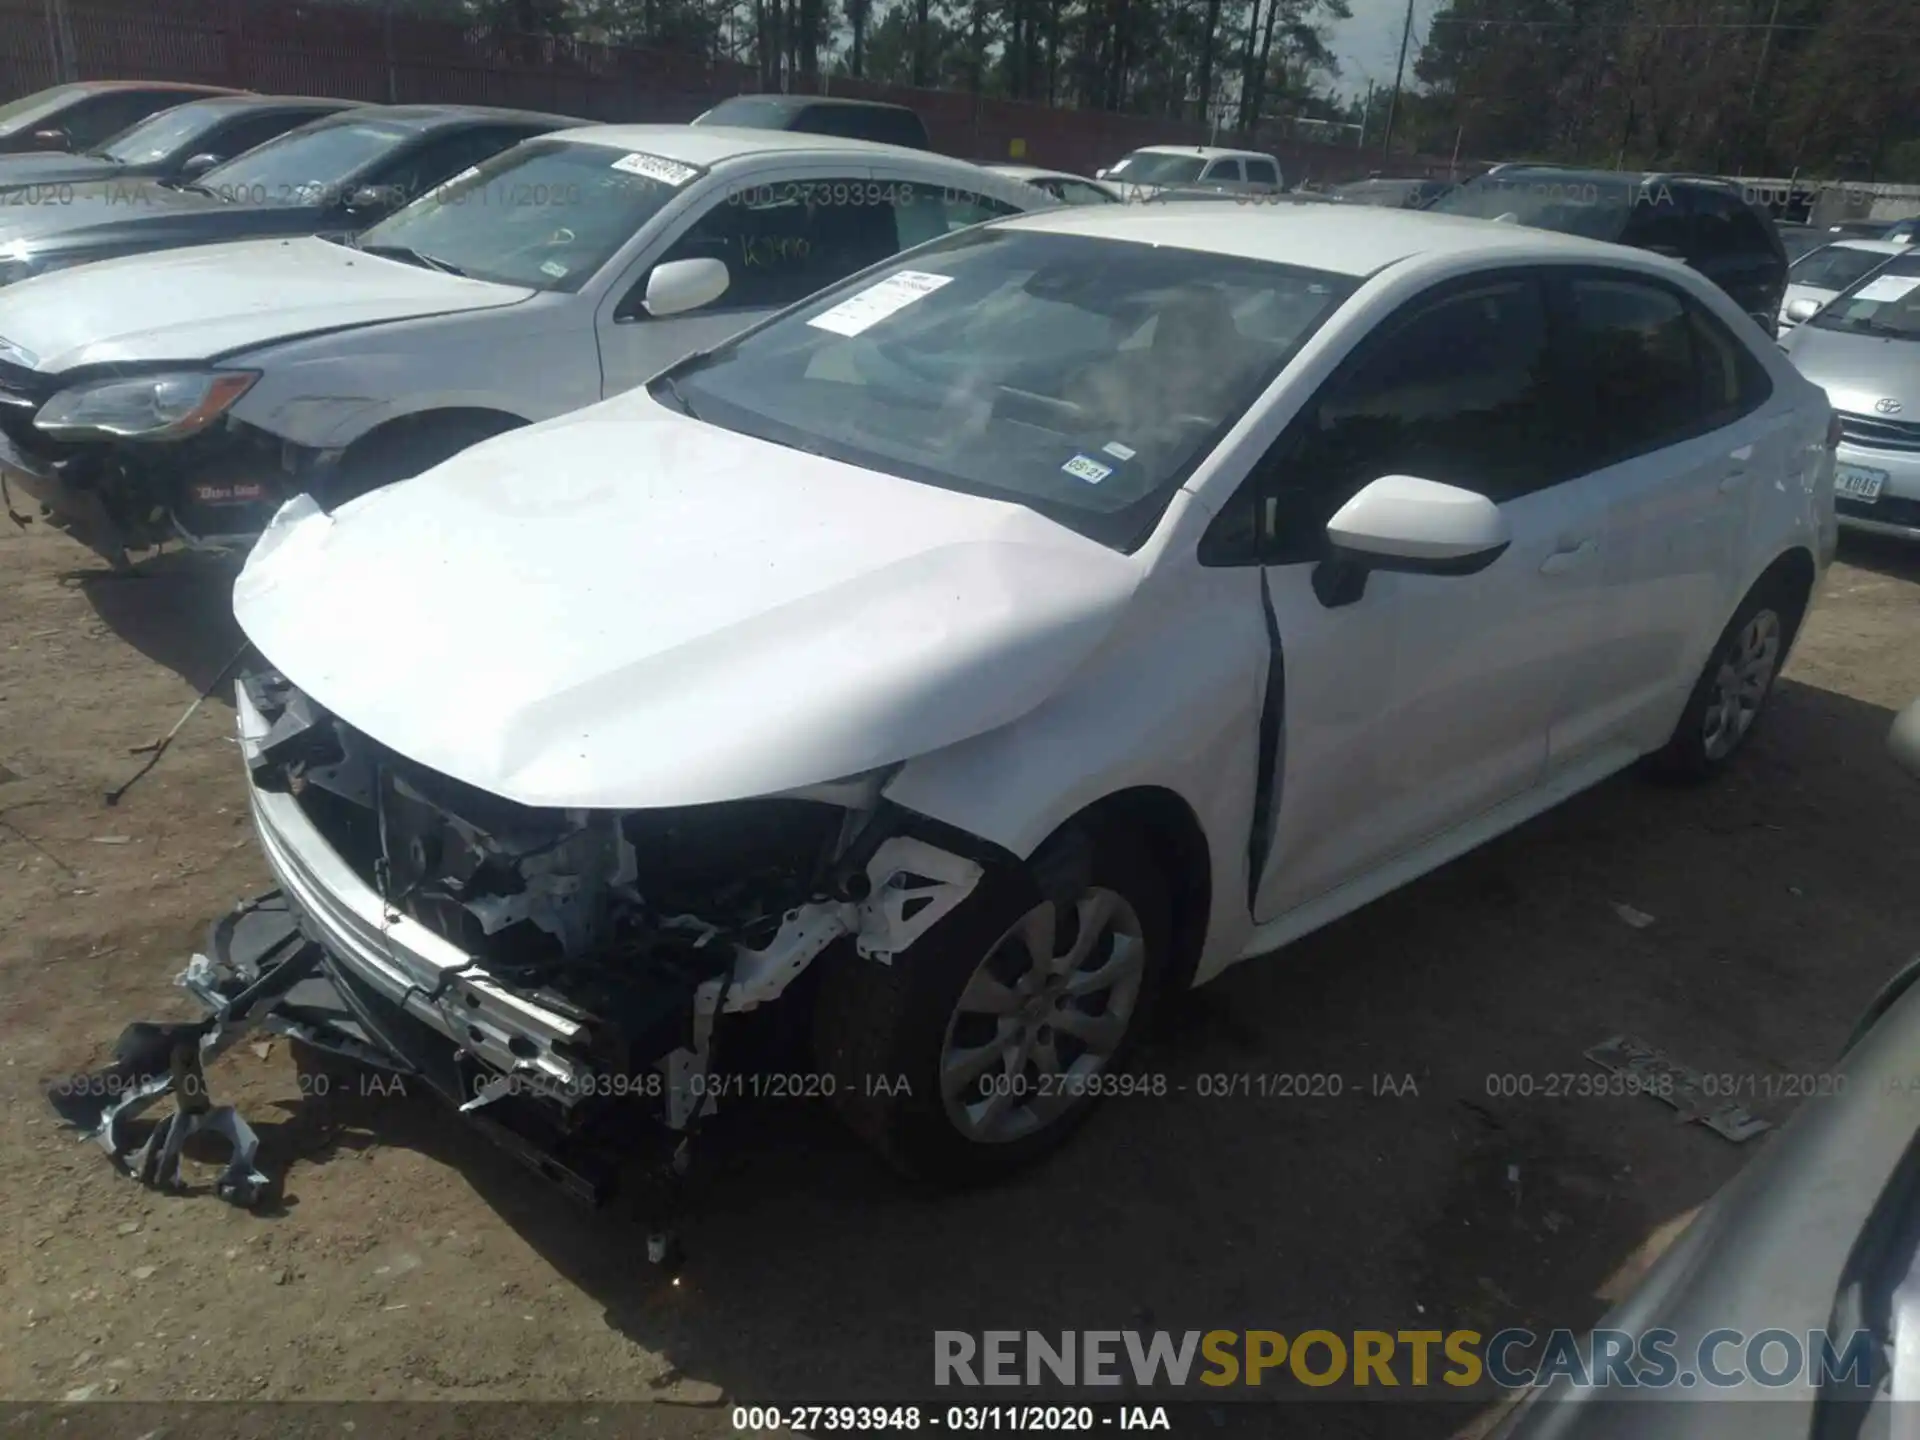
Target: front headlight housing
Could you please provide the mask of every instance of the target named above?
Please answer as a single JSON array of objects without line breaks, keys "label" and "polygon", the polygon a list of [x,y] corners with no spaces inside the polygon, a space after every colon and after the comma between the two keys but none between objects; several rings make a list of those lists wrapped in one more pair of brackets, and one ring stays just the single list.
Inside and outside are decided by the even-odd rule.
[{"label": "front headlight housing", "polygon": [[57,439],[111,438],[173,441],[197,433],[225,413],[258,380],[260,371],[165,372],[91,382],[58,392],[43,405],[33,421],[36,428]]}]

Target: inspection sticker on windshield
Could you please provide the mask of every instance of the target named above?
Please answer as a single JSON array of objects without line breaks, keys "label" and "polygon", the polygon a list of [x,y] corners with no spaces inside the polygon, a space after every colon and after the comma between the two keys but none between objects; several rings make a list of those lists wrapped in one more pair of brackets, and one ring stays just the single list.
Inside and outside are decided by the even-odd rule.
[{"label": "inspection sticker on windshield", "polygon": [[625,155],[613,162],[611,168],[659,181],[670,186],[678,187],[685,184],[699,173],[695,168],[661,157],[636,152]]},{"label": "inspection sticker on windshield", "polygon": [[809,320],[807,324],[844,336],[857,336],[867,329],[949,283],[952,277],[916,271],[900,271],[854,295]]},{"label": "inspection sticker on windshield", "polygon": [[1098,484],[1113,473],[1113,467],[1102,464],[1084,455],[1077,455],[1060,467],[1064,472],[1091,484]]},{"label": "inspection sticker on windshield", "polygon": [[1900,300],[1920,285],[1920,275],[1886,275],[1873,280],[1850,297],[1854,300],[1885,303]]},{"label": "inspection sticker on windshield", "polygon": [[1102,448],[1103,453],[1110,455],[1122,461],[1128,461],[1134,458],[1137,452],[1133,449],[1117,441],[1106,443]]},{"label": "inspection sticker on windshield", "polygon": [[563,278],[568,272],[569,267],[560,262],[551,259],[541,263],[539,268],[542,273],[556,279]]}]

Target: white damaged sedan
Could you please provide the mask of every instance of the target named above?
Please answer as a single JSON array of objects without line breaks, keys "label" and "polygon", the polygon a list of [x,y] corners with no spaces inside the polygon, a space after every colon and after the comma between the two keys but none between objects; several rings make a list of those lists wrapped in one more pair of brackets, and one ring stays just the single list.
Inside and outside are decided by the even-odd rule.
[{"label": "white damaged sedan", "polygon": [[[1832,550],[1833,434],[1827,402],[1712,284],[1656,256],[1520,228],[1410,212],[1191,206],[1059,210],[980,225],[886,262],[610,401],[485,442],[411,480],[326,512],[302,497],[278,514],[235,586],[236,617],[268,666],[241,684],[239,715],[257,828],[282,892],[249,914],[283,913],[339,1001],[331,1030],[310,1006],[295,1022],[425,1075],[475,1116],[539,1113],[549,1134],[584,1135],[607,1096],[641,1097],[672,1134],[712,1107],[729,1037],[763,1008],[804,1021],[815,1061],[793,1085],[831,1098],[859,1131],[905,1167],[954,1181],[1000,1172],[1057,1144],[1098,1098],[1129,1086],[1125,1063],[1160,998],[1331,921],[1645,756],[1693,777],[1717,771],[1748,738]],[[554,1173],[559,1141],[534,1139],[535,1163]]]}]

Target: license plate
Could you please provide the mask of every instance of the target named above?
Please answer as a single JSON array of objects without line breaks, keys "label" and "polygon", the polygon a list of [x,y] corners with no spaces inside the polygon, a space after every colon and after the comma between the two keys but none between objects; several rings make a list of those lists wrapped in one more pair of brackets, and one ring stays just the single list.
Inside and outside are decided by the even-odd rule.
[{"label": "license plate", "polygon": [[1841,464],[1836,467],[1835,486],[1836,495],[1865,503],[1872,503],[1877,500],[1888,475],[1886,471],[1848,464]]},{"label": "license plate", "polygon": [[258,482],[234,484],[196,484],[193,488],[195,499],[202,503],[213,504],[241,504],[255,502],[265,497],[265,486]]}]

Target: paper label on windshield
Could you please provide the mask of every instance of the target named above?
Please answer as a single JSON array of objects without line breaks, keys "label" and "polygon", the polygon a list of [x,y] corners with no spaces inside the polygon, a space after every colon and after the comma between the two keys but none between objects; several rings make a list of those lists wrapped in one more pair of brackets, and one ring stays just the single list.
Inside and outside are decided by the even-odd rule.
[{"label": "paper label on windshield", "polygon": [[541,263],[539,268],[542,273],[556,279],[564,278],[568,272],[568,267],[563,263],[553,260],[548,260]]},{"label": "paper label on windshield", "polygon": [[1128,461],[1134,458],[1137,452],[1133,449],[1117,441],[1106,443],[1102,448],[1103,452],[1122,461]]},{"label": "paper label on windshield", "polygon": [[1113,473],[1113,468],[1083,455],[1077,455],[1060,467],[1064,472],[1091,484],[1098,484]]},{"label": "paper label on windshield", "polygon": [[613,162],[611,168],[655,180],[673,187],[682,186],[697,175],[698,171],[692,167],[661,157],[636,152],[625,155]]},{"label": "paper label on windshield", "polygon": [[1902,299],[1920,285],[1920,275],[1886,275],[1871,281],[1852,296],[1851,300],[1885,303]]},{"label": "paper label on windshield", "polygon": [[809,320],[808,325],[845,336],[857,336],[872,326],[949,283],[952,277],[916,271],[901,271],[852,296]]}]

